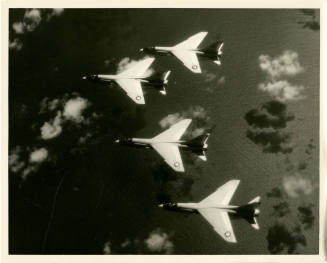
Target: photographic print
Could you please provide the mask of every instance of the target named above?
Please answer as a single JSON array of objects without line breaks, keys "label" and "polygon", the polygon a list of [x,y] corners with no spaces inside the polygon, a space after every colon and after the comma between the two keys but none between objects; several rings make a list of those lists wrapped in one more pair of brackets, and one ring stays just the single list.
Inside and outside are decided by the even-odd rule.
[{"label": "photographic print", "polygon": [[320,181],[319,177],[320,67],[320,8],[312,8],[38,8],[9,8],[8,63],[8,251],[10,255],[319,255],[319,211]]}]

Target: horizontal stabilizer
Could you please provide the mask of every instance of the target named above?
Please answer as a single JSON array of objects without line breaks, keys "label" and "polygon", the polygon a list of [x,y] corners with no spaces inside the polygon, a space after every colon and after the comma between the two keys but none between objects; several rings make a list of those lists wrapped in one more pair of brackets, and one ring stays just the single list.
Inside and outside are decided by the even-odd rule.
[{"label": "horizontal stabilizer", "polygon": [[256,203],[260,203],[260,196],[258,196],[256,197],[247,203],[249,204]]},{"label": "horizontal stabilizer", "polygon": [[204,161],[207,161],[207,159],[206,155],[204,151],[203,150],[201,155],[198,155],[199,158]]},{"label": "horizontal stabilizer", "polygon": [[254,229],[259,230],[259,228],[260,228],[256,217],[254,217],[254,223],[251,224],[251,225]]},{"label": "horizontal stabilizer", "polygon": [[222,64],[220,60],[214,60],[216,61],[212,61],[219,66]]}]

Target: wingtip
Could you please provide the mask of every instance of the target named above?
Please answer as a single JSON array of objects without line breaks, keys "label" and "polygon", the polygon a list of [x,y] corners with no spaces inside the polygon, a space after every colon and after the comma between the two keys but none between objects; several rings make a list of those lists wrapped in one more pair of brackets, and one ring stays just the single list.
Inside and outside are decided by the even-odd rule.
[{"label": "wingtip", "polygon": [[[179,123],[183,123],[184,122],[188,123],[188,126],[192,121],[192,119],[186,118],[188,119],[183,119],[178,122]],[[176,124],[177,124],[177,123],[176,122]]]},{"label": "wingtip", "polygon": [[206,156],[202,155],[204,156],[199,156],[200,159],[204,161],[208,161],[207,160]]},{"label": "wingtip", "polygon": [[173,169],[177,172],[184,173],[185,171],[184,167],[182,166],[178,166],[180,167],[173,167]]},{"label": "wingtip", "polygon": [[221,61],[215,60],[216,61],[212,61],[219,66],[221,66],[222,62],[221,64]]},{"label": "wingtip", "polygon": [[252,227],[256,230],[260,230],[260,229],[259,225],[252,225]]},{"label": "wingtip", "polygon": [[132,100],[137,104],[142,105],[146,104],[145,103],[144,97],[143,99],[141,96],[140,96],[136,96],[135,99]]},{"label": "wingtip", "polygon": [[240,180],[238,179],[233,179],[228,182],[234,182],[232,183],[239,184],[240,182]]},{"label": "wingtip", "polygon": [[203,73],[202,72],[201,70],[196,70],[192,69],[191,71],[194,73],[199,74]]}]

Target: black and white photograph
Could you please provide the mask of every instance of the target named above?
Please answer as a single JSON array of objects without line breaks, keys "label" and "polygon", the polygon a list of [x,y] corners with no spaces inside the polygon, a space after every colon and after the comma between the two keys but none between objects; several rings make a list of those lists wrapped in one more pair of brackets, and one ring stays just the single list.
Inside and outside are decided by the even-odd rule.
[{"label": "black and white photograph", "polygon": [[321,230],[320,127],[321,46],[320,8],[77,8],[21,8],[8,8],[8,151],[7,160],[8,236],[8,255],[104,255],[156,255],[321,255]]}]

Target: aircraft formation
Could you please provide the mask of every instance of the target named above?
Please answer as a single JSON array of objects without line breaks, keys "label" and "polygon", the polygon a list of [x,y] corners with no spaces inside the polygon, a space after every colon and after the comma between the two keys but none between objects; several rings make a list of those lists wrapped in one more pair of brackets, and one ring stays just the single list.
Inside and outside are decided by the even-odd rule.
[{"label": "aircraft formation", "polygon": [[[246,204],[238,206],[229,204],[240,182],[239,180],[230,180],[220,187],[213,193],[198,203],[168,203],[160,204],[159,207],[172,211],[187,213],[198,213],[202,215],[214,229],[225,241],[233,243],[237,242],[230,219],[236,219],[241,218],[250,223],[253,228],[259,229],[257,218],[260,212],[258,208],[260,204],[260,197],[258,196]],[[190,151],[204,161],[207,160],[206,153],[208,146],[207,141],[213,129],[208,130],[201,135],[189,140],[183,140],[182,137],[188,128],[192,121],[191,119],[183,119],[158,135],[152,138],[120,138],[114,142],[127,146],[154,149],[175,172],[185,172],[180,150]],[[156,58],[150,57],[136,63],[128,69],[116,75],[107,75],[101,74],[85,76],[82,78],[84,79],[109,85],[113,83],[117,83],[136,104],[145,104],[143,89],[145,87],[154,89],[163,95],[167,95],[168,78],[171,71],[153,73],[150,76],[144,75]],[[198,47],[209,32],[199,32],[176,45],[171,47],[158,46],[141,48],[140,51],[153,56],[174,56],[179,60],[191,71],[198,74],[202,72],[198,58],[209,60],[220,66],[222,63],[222,49],[225,42],[217,41],[203,49]]]}]

